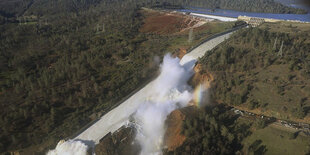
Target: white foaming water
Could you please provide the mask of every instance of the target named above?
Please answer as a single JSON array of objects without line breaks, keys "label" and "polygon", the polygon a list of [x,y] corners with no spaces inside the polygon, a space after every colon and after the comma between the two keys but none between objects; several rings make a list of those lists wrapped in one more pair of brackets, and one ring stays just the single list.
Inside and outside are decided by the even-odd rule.
[{"label": "white foaming water", "polygon": [[88,150],[88,146],[82,142],[80,141],[69,140],[67,141],[60,141],[57,145],[55,149],[48,152],[47,154],[50,155],[86,155]]},{"label": "white foaming water", "polygon": [[169,55],[165,55],[163,63],[161,67],[161,73],[156,82],[154,86],[154,91],[152,95],[140,106],[134,116],[135,122],[139,127],[138,132],[136,136],[136,140],[140,143],[142,149],[141,151],[141,155],[160,154],[163,146],[163,141],[165,130],[165,121],[167,116],[174,110],[178,108],[186,106],[192,98],[191,87],[187,83],[188,79],[190,78],[193,73],[192,71],[192,67],[188,68],[184,66],[180,65],[180,60],[177,58],[173,58]]}]

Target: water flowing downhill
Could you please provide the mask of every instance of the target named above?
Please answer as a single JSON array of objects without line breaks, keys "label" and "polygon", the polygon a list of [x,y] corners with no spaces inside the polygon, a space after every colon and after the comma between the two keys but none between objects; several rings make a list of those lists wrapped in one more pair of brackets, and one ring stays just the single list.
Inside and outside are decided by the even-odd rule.
[{"label": "water flowing downhill", "polygon": [[[136,138],[142,148],[141,153],[142,155],[149,154],[160,154],[163,146],[163,138],[165,130],[164,125],[167,116],[174,110],[188,105],[189,101],[194,100],[193,89],[187,83],[193,74],[193,69],[198,58],[202,57],[205,53],[224,41],[229,38],[232,33],[238,29],[233,30],[211,38],[194,49],[189,53],[184,56],[181,60],[177,58],[172,58],[170,54],[166,55],[161,66],[161,72],[159,76],[121,104],[103,116],[98,121],[72,140],[64,141],[60,141],[54,150],[49,151],[48,154],[52,155],[57,154],[86,154],[88,150],[92,150],[99,140],[109,133],[113,133],[122,126],[126,126],[132,117],[136,125],[138,126]],[[206,91],[203,89],[198,89],[201,91]]]},{"label": "water flowing downhill", "polygon": [[187,81],[191,76],[193,72],[190,64],[189,67],[180,65],[178,58],[173,58],[168,54],[164,59],[163,64],[161,67],[161,73],[157,80],[154,88],[153,94],[146,99],[140,106],[137,111],[134,115],[134,121],[142,127],[138,132],[136,138],[142,148],[141,154],[160,154],[161,151],[163,138],[165,130],[164,129],[164,123],[167,116],[170,112],[178,108],[186,106],[188,102],[192,99],[191,87],[187,85]]}]

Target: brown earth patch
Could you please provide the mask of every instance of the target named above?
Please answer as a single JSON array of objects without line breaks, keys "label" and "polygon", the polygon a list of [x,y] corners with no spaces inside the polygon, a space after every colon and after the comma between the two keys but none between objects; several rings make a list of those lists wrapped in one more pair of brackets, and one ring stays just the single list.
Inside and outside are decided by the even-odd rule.
[{"label": "brown earth patch", "polygon": [[186,49],[182,48],[180,48],[180,49],[177,56],[179,59],[182,59],[185,54],[187,53]]},{"label": "brown earth patch", "polygon": [[184,120],[188,117],[196,117],[197,111],[196,113],[197,108],[194,106],[191,106],[175,110],[172,112],[170,114],[167,118],[165,124],[166,122],[167,127],[164,138],[164,145],[165,147],[164,152],[167,152],[172,151],[181,146],[185,142],[186,138],[186,136],[182,133]]},{"label": "brown earth patch", "polygon": [[201,64],[198,64],[194,67],[194,71],[195,73],[191,80],[191,85],[196,86],[200,84],[201,84],[206,88],[210,88],[210,86],[211,82],[215,79],[214,78],[210,73],[204,71],[203,73],[202,70],[202,66]]},{"label": "brown earth patch", "polygon": [[179,110],[175,110],[168,116],[166,122],[168,126],[166,131],[164,144],[167,148],[168,152],[169,151],[175,150],[178,147],[182,145],[186,138],[181,132],[182,130],[183,120],[185,119],[185,115]]},{"label": "brown earth patch", "polygon": [[144,18],[144,23],[141,28],[139,32],[147,33],[151,33],[164,35],[173,34],[194,26],[196,24],[200,21],[200,20],[193,18],[189,16],[178,14],[162,12],[152,11],[144,11],[145,19]]},{"label": "brown earth patch", "polygon": [[173,57],[178,57],[180,59],[184,58],[183,57],[187,52],[186,48],[180,47],[182,48],[178,48],[173,54]]}]

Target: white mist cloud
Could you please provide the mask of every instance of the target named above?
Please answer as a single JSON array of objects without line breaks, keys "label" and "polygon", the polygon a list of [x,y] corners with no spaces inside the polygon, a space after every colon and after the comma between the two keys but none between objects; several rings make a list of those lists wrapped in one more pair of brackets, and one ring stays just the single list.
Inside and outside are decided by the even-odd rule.
[{"label": "white mist cloud", "polygon": [[165,121],[168,115],[174,110],[178,108],[186,106],[192,98],[191,87],[186,83],[193,74],[192,67],[188,68],[184,66],[180,65],[180,60],[177,58],[172,58],[170,54],[169,54],[164,57],[163,65],[162,63],[161,68],[161,73],[157,79],[155,85],[153,95],[146,100],[144,104],[138,109],[134,116],[135,121],[139,127],[136,139],[140,144],[142,148],[141,155],[161,154],[165,129]]}]

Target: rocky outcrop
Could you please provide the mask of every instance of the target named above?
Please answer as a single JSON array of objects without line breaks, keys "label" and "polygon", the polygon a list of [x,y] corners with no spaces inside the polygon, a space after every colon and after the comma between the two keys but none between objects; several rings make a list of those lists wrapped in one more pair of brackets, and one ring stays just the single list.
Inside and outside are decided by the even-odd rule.
[{"label": "rocky outcrop", "polygon": [[211,74],[206,71],[202,71],[202,66],[201,64],[197,64],[194,68],[194,71],[195,73],[190,82],[190,83],[192,86],[196,86],[200,84],[201,84],[206,88],[210,88],[210,86],[211,82],[215,79],[214,78]]},{"label": "rocky outcrop", "polygon": [[100,142],[95,148],[95,154],[98,155],[135,155],[139,154],[140,150],[140,148],[138,144],[134,142],[135,135],[135,131],[133,128],[127,127],[129,128],[122,128],[112,134],[110,133],[100,140]]}]

